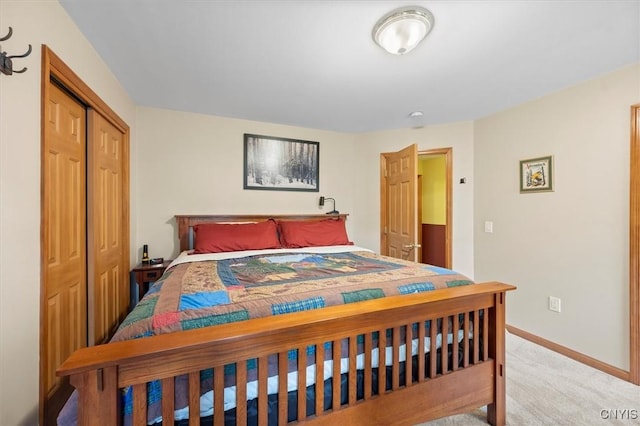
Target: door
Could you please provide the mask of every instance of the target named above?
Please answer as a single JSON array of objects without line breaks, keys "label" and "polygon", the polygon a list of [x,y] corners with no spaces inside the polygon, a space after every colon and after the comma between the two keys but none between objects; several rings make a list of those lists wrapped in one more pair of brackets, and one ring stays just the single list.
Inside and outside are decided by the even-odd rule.
[{"label": "door", "polygon": [[381,248],[381,254],[397,258],[414,261],[418,261],[417,210],[418,187],[417,166],[417,145],[413,144],[397,152],[381,154],[382,181],[381,190],[381,225],[382,229]]},{"label": "door", "polygon": [[41,311],[41,389],[48,404],[58,404],[64,399],[63,384],[55,374],[56,368],[75,350],[87,345],[86,264],[86,198],[85,194],[86,146],[86,116],[84,106],[49,80],[48,85],[49,101],[44,107],[44,138],[42,152],[42,198],[41,202],[42,222],[42,275],[43,285]]},{"label": "door", "polygon": [[123,200],[129,200],[124,182],[128,182],[125,172],[128,161],[124,134],[93,109],[89,109],[88,116],[90,141],[88,163],[89,170],[88,209],[88,253],[89,301],[93,314],[89,318],[89,345],[103,343],[125,316],[129,305],[128,230],[124,234],[123,230],[128,222],[128,212],[124,210]]},{"label": "door", "polygon": [[[115,325],[114,321],[124,318],[128,305],[129,225],[129,126],[103,101],[49,48],[42,45],[42,81],[41,216],[40,366],[39,425],[54,424],[59,411],[73,389],[67,380],[58,380],[55,375],[56,368],[76,349],[102,341]],[[104,283],[97,292],[94,287],[96,282]]]}]

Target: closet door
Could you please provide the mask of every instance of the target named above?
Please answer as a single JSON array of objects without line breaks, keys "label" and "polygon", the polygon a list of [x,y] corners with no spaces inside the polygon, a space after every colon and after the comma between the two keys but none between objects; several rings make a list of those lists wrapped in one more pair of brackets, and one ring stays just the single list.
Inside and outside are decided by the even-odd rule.
[{"label": "closet door", "polygon": [[128,188],[129,182],[127,170],[129,162],[126,135],[94,110],[89,109],[88,114],[89,129],[88,182],[88,250],[89,302],[91,314],[89,318],[90,333],[89,344],[103,343],[126,315],[129,304],[129,239]]},{"label": "closet door", "polygon": [[126,313],[128,307],[129,231],[129,126],[49,48],[42,45],[42,65],[41,235],[40,358],[39,425],[54,424],[59,411],[73,389],[67,380],[57,380],[55,369],[76,349],[104,341]]},{"label": "closet door", "polygon": [[43,123],[45,132],[42,153],[42,272],[43,286],[42,321],[41,372],[42,390],[49,399],[62,384],[55,374],[56,369],[74,350],[87,346],[86,263],[86,198],[85,194],[86,146],[86,108],[74,98],[49,81],[48,86],[49,100],[44,109]]}]

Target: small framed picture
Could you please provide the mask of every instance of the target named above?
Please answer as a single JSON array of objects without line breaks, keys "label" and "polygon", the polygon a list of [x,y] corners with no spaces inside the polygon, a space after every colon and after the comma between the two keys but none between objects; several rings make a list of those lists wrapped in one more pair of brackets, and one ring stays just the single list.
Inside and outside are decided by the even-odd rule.
[{"label": "small framed picture", "polygon": [[553,156],[546,156],[537,158],[522,160],[520,162],[520,193],[538,192],[553,191]]}]

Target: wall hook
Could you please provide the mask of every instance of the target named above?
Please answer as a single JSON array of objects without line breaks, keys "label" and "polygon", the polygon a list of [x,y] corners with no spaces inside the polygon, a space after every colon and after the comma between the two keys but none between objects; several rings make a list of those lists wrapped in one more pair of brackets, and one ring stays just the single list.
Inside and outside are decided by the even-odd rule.
[{"label": "wall hook", "polygon": [[[12,58],[26,58],[32,51],[32,47],[30,43],[27,50],[24,54],[20,55],[7,55],[7,52],[3,51],[0,52],[0,72],[7,75],[11,75],[14,73],[23,73],[27,70],[26,66],[19,70],[13,70],[13,65]],[[12,35],[13,31],[11,27],[9,27],[9,30],[6,36],[0,38],[0,42],[9,39]]]},{"label": "wall hook", "polygon": [[0,41],[4,41],[10,38],[12,34],[13,30],[12,32],[12,27],[9,27],[8,34],[4,37],[0,38]]}]

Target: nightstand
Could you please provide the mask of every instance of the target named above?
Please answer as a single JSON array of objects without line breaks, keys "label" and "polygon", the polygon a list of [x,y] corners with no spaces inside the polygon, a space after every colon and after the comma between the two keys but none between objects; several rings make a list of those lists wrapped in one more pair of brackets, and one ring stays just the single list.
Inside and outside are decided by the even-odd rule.
[{"label": "nightstand", "polygon": [[134,306],[144,295],[148,289],[149,283],[155,282],[156,280],[160,278],[172,260],[166,260],[161,264],[144,264],[140,263],[130,271],[131,281],[131,286],[133,291],[134,284],[137,284],[138,294],[137,300],[135,300],[133,296],[131,305]]}]

